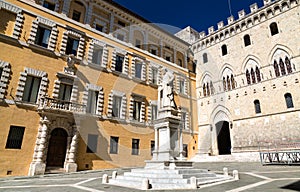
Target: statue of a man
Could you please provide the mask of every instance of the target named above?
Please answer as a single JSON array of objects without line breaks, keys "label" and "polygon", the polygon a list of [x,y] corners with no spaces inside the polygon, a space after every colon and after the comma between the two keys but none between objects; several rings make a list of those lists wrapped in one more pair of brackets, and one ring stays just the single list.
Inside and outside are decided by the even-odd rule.
[{"label": "statue of a man", "polygon": [[176,104],[174,100],[173,83],[174,77],[173,73],[165,69],[165,73],[163,77],[162,84],[162,94],[161,92],[162,107],[171,107],[175,109],[177,109],[177,108]]}]

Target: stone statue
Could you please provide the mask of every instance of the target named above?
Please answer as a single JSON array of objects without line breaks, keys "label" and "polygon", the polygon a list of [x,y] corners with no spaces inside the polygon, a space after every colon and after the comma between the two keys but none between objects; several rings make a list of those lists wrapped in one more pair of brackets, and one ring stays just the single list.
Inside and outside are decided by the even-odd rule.
[{"label": "stone statue", "polygon": [[163,77],[162,85],[162,89],[160,94],[161,104],[162,107],[171,107],[175,109],[177,109],[177,106],[174,100],[173,83],[174,78],[174,74],[166,69],[165,68],[165,73]]}]

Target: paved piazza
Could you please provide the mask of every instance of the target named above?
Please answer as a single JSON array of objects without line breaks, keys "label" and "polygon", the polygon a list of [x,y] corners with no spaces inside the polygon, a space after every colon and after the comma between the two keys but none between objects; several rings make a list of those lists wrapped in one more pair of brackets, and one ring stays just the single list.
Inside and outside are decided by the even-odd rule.
[{"label": "paved piazza", "polygon": [[[260,163],[196,163],[195,168],[206,168],[217,173],[222,171],[223,167],[227,167],[231,174],[234,169],[240,170],[240,180],[227,182],[215,185],[202,186],[198,191],[225,191],[229,192],[248,191],[256,191],[254,192],[263,191],[277,192],[282,191],[300,191],[300,166],[261,166]],[[79,172],[71,174],[58,174],[46,175],[38,177],[24,177],[4,178],[0,179],[0,191],[3,192],[35,192],[40,191],[55,192],[62,191],[66,192],[68,191],[72,192],[83,191],[97,192],[126,191],[124,192],[139,191],[139,190],[124,188],[108,185],[101,184],[103,174],[112,174],[112,170],[104,170],[102,171],[97,171]],[[124,169],[118,171],[121,175],[121,173],[128,170]],[[179,191],[195,191],[197,190],[176,190]],[[160,190],[164,192],[168,190]]]},{"label": "paved piazza", "polygon": [[[259,163],[196,163],[194,168],[205,168],[218,173],[222,172],[223,167],[227,167],[231,174],[234,169],[238,170],[240,174],[240,181],[232,181],[213,185],[203,186],[197,190],[177,190],[180,191],[220,192],[218,191],[236,192],[242,191],[249,192],[256,192],[260,191],[264,192],[268,191],[272,192],[293,191],[300,191],[300,166],[277,166],[273,165],[267,166],[263,166]],[[101,183],[103,174],[112,174],[112,170],[105,170],[101,171],[95,171],[79,172],[71,174],[54,174],[37,177],[22,177],[0,178],[0,192],[35,192],[42,191],[57,192],[61,191],[66,192],[81,192],[85,191],[96,192],[116,192],[121,191],[130,192],[139,190],[118,187],[109,185],[105,185]],[[119,174],[130,169],[117,170]],[[169,190],[160,190],[164,192]]]}]

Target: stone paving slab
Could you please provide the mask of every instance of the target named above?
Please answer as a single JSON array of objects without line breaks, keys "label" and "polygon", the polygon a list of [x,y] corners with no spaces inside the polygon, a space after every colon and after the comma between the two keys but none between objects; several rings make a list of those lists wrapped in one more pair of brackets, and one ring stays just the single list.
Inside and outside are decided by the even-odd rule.
[{"label": "stone paving slab", "polygon": [[[148,190],[152,192],[175,192],[173,191],[190,192],[198,191],[205,192],[237,192],[241,191],[250,192],[293,192],[300,191],[300,166],[263,166],[259,163],[216,163],[196,163],[194,168],[199,168],[208,169],[212,171],[222,173],[223,167],[227,167],[231,175],[233,170],[238,170],[240,174],[240,180],[209,186],[202,186],[197,190]],[[119,175],[130,170],[112,169],[114,170],[88,171],[71,174],[54,174],[36,177],[20,177],[0,178],[0,192],[41,192],[39,191],[59,192],[135,192],[141,191],[140,190],[102,184],[102,178],[103,174],[107,174],[111,176],[113,171],[118,170],[118,175]]]}]

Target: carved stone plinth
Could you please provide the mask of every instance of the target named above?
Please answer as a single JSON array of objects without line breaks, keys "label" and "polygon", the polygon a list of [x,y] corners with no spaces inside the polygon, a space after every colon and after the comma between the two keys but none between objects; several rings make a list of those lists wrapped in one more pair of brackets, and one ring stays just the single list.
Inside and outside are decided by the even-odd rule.
[{"label": "carved stone plinth", "polygon": [[65,171],[68,173],[72,172],[76,172],[77,170],[77,164],[75,163],[66,163],[65,167]]},{"label": "carved stone plinth", "polygon": [[44,175],[46,167],[46,164],[41,162],[35,162],[30,164],[29,174],[28,174],[29,176],[40,175]]}]

